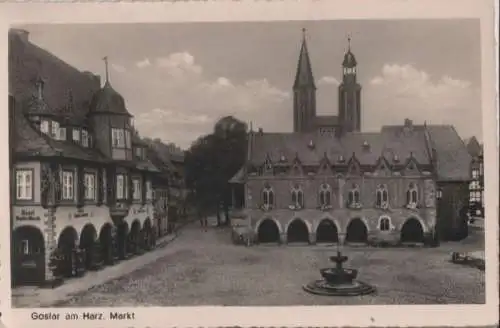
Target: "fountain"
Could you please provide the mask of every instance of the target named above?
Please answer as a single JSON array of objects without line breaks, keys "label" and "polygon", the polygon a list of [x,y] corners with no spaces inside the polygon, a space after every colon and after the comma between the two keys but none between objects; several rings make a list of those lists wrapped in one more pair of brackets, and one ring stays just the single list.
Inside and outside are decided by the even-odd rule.
[{"label": "fountain", "polygon": [[323,278],[323,279],[314,281],[302,287],[304,290],[312,294],[328,296],[354,296],[371,294],[375,292],[376,288],[366,283],[356,280],[359,270],[343,268],[343,263],[347,261],[348,257],[342,254],[338,248],[337,250],[337,254],[329,259],[337,265],[333,268],[324,268],[319,270]]}]

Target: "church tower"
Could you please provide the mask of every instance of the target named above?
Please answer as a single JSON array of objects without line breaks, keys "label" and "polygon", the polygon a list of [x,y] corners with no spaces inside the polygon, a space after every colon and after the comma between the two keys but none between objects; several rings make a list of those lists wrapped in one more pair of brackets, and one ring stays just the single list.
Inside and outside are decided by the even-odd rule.
[{"label": "church tower", "polygon": [[356,76],[357,74],[357,63],[354,54],[352,53],[350,43],[351,39],[349,36],[348,41],[348,49],[344,56],[344,59],[342,64],[343,72],[343,78],[338,90],[339,92],[339,124],[342,132],[346,132],[361,131],[361,87],[357,82]]},{"label": "church tower", "polygon": [[306,42],[305,29],[302,29],[303,33],[303,37],[297,68],[295,80],[293,87],[294,102],[293,105],[293,125],[294,132],[309,132],[315,128],[314,121],[316,114],[316,89]]}]

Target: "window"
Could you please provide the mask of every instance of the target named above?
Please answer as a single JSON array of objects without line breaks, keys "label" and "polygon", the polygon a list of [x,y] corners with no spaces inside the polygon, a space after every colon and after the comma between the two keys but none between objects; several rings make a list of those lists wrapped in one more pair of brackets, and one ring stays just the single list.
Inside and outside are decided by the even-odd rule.
[{"label": "window", "polygon": [[348,197],[348,204],[351,206],[359,206],[360,204],[360,194],[358,185],[354,184],[349,192]]},{"label": "window", "polygon": [[391,224],[390,223],[390,219],[387,217],[383,217],[379,219],[379,230],[382,231],[389,231],[390,229]]},{"label": "window", "polygon": [[80,142],[80,130],[76,128],[74,128],[72,134],[73,141],[78,142]]},{"label": "window", "polygon": [[128,197],[128,192],[127,177],[123,174],[118,174],[116,177],[116,198],[120,200],[127,199]]},{"label": "window", "polygon": [[125,130],[123,129],[113,128],[112,131],[112,146],[116,148],[125,148],[126,145],[125,140]]},{"label": "window", "polygon": [[73,200],[74,198],[74,172],[70,171],[63,171],[63,173],[62,177],[63,181],[62,183],[63,187],[62,198],[65,200]]},{"label": "window", "polygon": [[470,202],[482,202],[482,192],[480,191],[474,191],[470,192],[470,199],[469,197]]},{"label": "window", "polygon": [[33,196],[33,172],[30,170],[17,170],[16,175],[16,198],[19,200],[32,200]]},{"label": "window", "polygon": [[410,183],[409,187],[407,191],[407,205],[415,207],[417,205],[418,201],[418,189],[416,185],[414,183]]},{"label": "window", "polygon": [[67,132],[66,128],[59,128],[59,134],[58,139],[64,141],[66,140],[66,130]]},{"label": "window", "polygon": [[385,185],[380,185],[377,187],[376,194],[376,207],[382,208],[387,207],[389,202],[388,199],[388,193],[387,186]]},{"label": "window", "polygon": [[131,148],[131,134],[129,130],[125,130],[125,134],[126,148]]},{"label": "window", "polygon": [[479,166],[479,175],[481,178],[484,174],[484,167],[483,163],[480,163]]},{"label": "window", "polygon": [[270,207],[274,206],[274,193],[271,187],[270,186],[266,186],[262,192],[263,202],[264,206]]},{"label": "window", "polygon": [[303,208],[304,206],[304,201],[303,192],[299,186],[295,186],[291,191],[292,205],[296,208]]},{"label": "window", "polygon": [[141,200],[141,180],[137,178],[135,178],[132,180],[133,186],[133,199],[136,200]]},{"label": "window", "polygon": [[146,181],[146,196],[147,200],[151,200],[153,197],[153,192],[152,188],[151,181],[147,180],[149,181]]},{"label": "window", "polygon": [[479,169],[473,169],[472,172],[472,178],[474,179],[478,179],[479,175]]},{"label": "window", "polygon": [[89,138],[87,130],[83,129],[82,129],[81,133],[82,145],[84,147],[89,147]]},{"label": "window", "polygon": [[95,200],[96,198],[96,175],[92,173],[85,173],[84,176],[85,189],[85,193],[84,196],[85,200]]},{"label": "window", "polygon": [[331,204],[331,189],[329,185],[327,184],[322,184],[320,188],[319,196],[320,206],[324,207],[332,205]]},{"label": "window", "polygon": [[40,126],[40,131],[45,134],[48,134],[49,132],[49,121],[45,120],[42,120]]},{"label": "window", "polygon": [[58,138],[60,136],[59,127],[59,123],[54,121],[52,121],[51,128],[51,137],[56,138]]}]

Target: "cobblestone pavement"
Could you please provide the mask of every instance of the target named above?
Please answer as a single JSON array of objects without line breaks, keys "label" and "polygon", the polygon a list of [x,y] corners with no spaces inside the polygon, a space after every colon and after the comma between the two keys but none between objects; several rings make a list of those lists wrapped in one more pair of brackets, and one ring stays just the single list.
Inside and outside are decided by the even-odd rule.
[{"label": "cobblestone pavement", "polygon": [[450,260],[452,251],[467,252],[481,250],[484,242],[482,236],[475,232],[473,236],[460,243],[447,243],[438,248],[344,248],[344,253],[350,257],[346,266],[360,269],[359,279],[374,285],[379,290],[376,295],[353,297],[325,297],[308,294],[301,287],[312,280],[320,278],[318,269],[331,265],[327,259],[337,248],[329,246],[262,246],[244,247],[231,244],[229,229],[209,228],[206,233],[196,225],[186,227],[178,239],[164,250],[163,256],[131,273],[75,295],[68,301],[60,302],[57,306],[126,306],[233,305],[247,306],[268,305],[322,305],[345,304],[430,304],[485,303],[485,281],[484,272],[474,268],[452,264]]}]

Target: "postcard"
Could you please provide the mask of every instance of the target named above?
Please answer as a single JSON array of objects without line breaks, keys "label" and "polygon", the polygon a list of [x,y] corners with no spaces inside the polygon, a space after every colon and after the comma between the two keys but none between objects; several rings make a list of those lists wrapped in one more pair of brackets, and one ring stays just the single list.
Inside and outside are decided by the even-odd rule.
[{"label": "postcard", "polygon": [[11,221],[1,233],[1,284],[7,292],[1,302],[3,323],[10,327],[176,327],[273,326],[290,327],[335,326],[477,326],[498,323],[498,157],[494,1],[339,1],[279,1],[127,3],[7,4],[2,6],[4,73],[0,81],[4,103],[2,208]]}]

